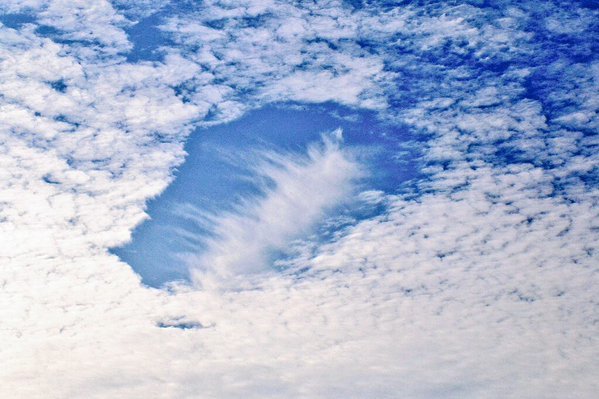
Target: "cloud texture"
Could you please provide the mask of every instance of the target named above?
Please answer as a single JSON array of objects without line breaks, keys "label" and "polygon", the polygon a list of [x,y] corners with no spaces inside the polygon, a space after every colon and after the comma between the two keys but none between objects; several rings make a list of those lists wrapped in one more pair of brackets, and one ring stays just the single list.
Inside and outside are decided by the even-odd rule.
[{"label": "cloud texture", "polygon": [[[452,3],[354,2],[208,1],[198,4],[157,2],[59,1],[3,1],[0,31],[0,348],[0,396],[37,398],[102,397],[216,398],[243,397],[377,398],[592,397],[597,393],[597,276],[599,232],[598,148],[599,75],[597,9],[589,2],[474,2]],[[134,271],[107,250],[129,241],[132,229],[146,218],[145,203],[169,185],[174,168],[184,160],[183,142],[195,126],[223,123],[270,102],[330,102],[377,111],[384,122],[404,126],[420,137],[422,175],[411,190],[363,194],[384,211],[345,227],[326,243],[305,239],[293,244],[295,253],[278,272],[264,270],[265,251],[287,245],[304,226],[318,222],[322,211],[351,192],[351,180],[360,175],[356,163],[334,144],[312,149],[307,158],[267,157],[259,167],[269,180],[264,197],[221,219],[202,265],[224,262],[224,270],[245,282],[243,288],[206,290],[175,283],[164,291],[143,287]],[[131,29],[146,16],[162,12],[157,28],[164,38],[149,60],[128,59],[134,48]],[[286,191],[317,190],[311,206],[284,197]],[[254,246],[245,245],[247,234],[270,230],[281,233]],[[242,248],[256,264],[223,258],[230,247]],[[270,206],[281,210],[281,220],[262,221]],[[300,210],[310,216],[289,227]]]}]

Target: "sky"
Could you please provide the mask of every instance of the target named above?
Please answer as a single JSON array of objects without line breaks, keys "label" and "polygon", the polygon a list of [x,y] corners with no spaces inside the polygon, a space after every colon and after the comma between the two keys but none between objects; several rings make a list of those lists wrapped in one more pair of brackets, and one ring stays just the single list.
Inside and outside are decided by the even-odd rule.
[{"label": "sky", "polygon": [[595,1],[473,1],[87,0],[4,0],[0,5],[0,357],[0,397],[84,398],[593,398],[598,391],[599,281],[599,4]]}]

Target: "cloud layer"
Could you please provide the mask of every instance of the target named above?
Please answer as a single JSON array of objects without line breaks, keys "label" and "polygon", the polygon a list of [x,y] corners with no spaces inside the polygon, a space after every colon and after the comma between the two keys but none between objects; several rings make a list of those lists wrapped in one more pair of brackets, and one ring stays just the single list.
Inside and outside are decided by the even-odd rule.
[{"label": "cloud layer", "polygon": [[[417,5],[358,2],[207,1],[197,5],[147,1],[133,2],[3,1],[0,33],[0,284],[1,396],[38,398],[99,397],[263,397],[359,398],[592,397],[596,394],[597,346],[598,146],[598,11],[588,2],[465,2],[459,6],[427,1]],[[268,102],[330,102],[376,110],[385,123],[402,125],[421,138],[423,178],[394,192],[363,195],[385,211],[344,228],[326,243],[305,241],[293,243],[294,254],[280,273],[261,273],[267,249],[281,247],[347,193],[359,169],[336,145],[314,148],[307,158],[266,157],[258,167],[267,178],[264,197],[221,219],[202,265],[220,261],[231,275],[250,269],[244,290],[200,290],[176,283],[164,291],[144,287],[132,269],[107,251],[129,240],[132,229],[146,218],[145,203],[170,184],[173,169],[184,160],[183,143],[194,126],[224,123]],[[153,12],[163,12],[155,26],[163,35],[153,60],[127,61],[135,44],[128,31]],[[284,192],[315,190],[306,225],[291,222],[305,204]],[[281,242],[271,237],[246,246],[248,232],[278,230]],[[232,246],[252,262],[224,259]],[[272,206],[281,211],[282,219],[260,222]]]}]

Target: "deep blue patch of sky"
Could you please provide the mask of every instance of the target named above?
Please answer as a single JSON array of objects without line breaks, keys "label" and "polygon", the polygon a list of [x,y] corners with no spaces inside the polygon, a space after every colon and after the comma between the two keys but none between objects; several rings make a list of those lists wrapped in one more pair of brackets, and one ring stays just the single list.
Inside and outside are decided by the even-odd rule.
[{"label": "deep blue patch of sky", "polygon": [[34,23],[36,19],[32,16],[28,14],[0,14],[0,23],[10,28],[18,29],[24,24],[30,23]]},{"label": "deep blue patch of sky", "polygon": [[160,46],[164,46],[168,44],[168,40],[158,27],[164,17],[169,14],[170,8],[151,15],[138,21],[133,25],[126,29],[129,39],[134,45],[133,51],[126,55],[129,62],[148,61],[158,61],[162,59],[163,55],[159,50]]}]

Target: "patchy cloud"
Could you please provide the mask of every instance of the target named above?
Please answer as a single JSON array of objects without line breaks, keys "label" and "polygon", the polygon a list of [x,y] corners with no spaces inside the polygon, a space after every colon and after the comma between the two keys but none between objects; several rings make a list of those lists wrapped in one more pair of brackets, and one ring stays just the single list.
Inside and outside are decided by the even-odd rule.
[{"label": "patchy cloud", "polygon": [[[433,2],[410,5],[321,1],[311,3],[206,1],[198,5],[145,1],[129,2],[3,1],[0,58],[0,337],[3,343],[0,394],[21,397],[302,397],[563,397],[592,398],[597,391],[597,251],[598,241],[597,10],[586,2],[493,2],[486,6],[473,1],[456,6]],[[176,283],[163,290],[145,288],[131,268],[107,251],[128,241],[133,228],[145,219],[146,201],[163,191],[184,159],[183,142],[195,126],[224,123],[266,103],[285,101],[340,104],[377,111],[385,123],[400,124],[422,138],[422,177],[409,189],[363,194],[384,211],[344,227],[327,242],[296,241],[285,271],[266,273],[269,250],[282,248],[349,193],[360,168],[344,149],[333,144],[313,147],[306,157],[264,153],[256,170],[266,178],[262,196],[217,219],[198,270],[212,270],[223,279],[250,270],[244,289],[204,290]],[[154,26],[163,35],[157,59],[129,62],[126,55],[135,49],[127,30],[153,12],[164,12]],[[300,202],[307,189],[315,194]]]}]

